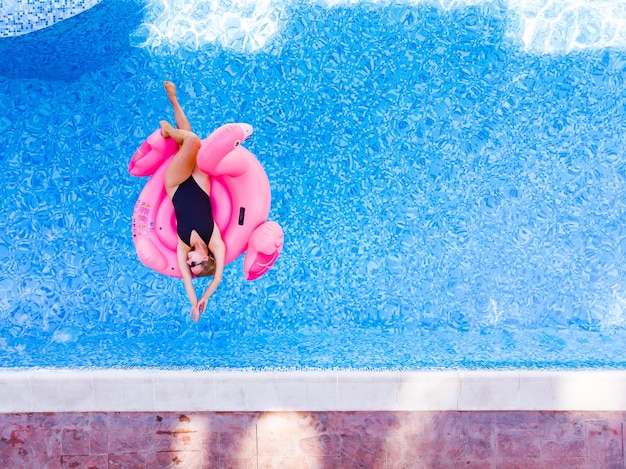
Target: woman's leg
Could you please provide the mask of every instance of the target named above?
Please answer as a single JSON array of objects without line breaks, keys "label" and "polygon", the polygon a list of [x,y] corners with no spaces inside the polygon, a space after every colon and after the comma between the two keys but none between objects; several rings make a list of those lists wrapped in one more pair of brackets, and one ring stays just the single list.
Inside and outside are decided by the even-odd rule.
[{"label": "woman's leg", "polygon": [[177,99],[176,91],[176,87],[172,82],[166,81],[164,84],[165,90],[174,110],[176,126],[179,129],[190,131],[191,127],[189,122],[184,112]]},{"label": "woman's leg", "polygon": [[177,187],[191,175],[196,165],[197,153],[200,147],[200,141],[198,137],[190,131],[181,129],[175,129],[171,124],[166,121],[161,121],[161,130],[162,134],[165,138],[172,137],[180,146],[178,151],[168,166],[165,173],[165,184],[168,195],[172,197]]}]

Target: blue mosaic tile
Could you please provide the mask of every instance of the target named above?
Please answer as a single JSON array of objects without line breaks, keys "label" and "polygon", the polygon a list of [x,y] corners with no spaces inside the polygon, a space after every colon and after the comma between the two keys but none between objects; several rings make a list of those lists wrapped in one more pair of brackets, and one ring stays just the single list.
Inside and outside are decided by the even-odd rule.
[{"label": "blue mosaic tile", "polygon": [[92,7],[103,0],[65,0],[47,1],[5,0],[0,3],[0,38],[17,36],[35,31],[51,26],[60,21],[76,15]]},{"label": "blue mosaic tile", "polygon": [[[626,257],[625,48],[601,46],[547,53],[526,47],[521,38],[511,36],[512,13],[502,1],[447,9],[432,5],[362,3],[332,8],[313,4],[289,4],[271,17],[278,30],[259,50],[245,50],[242,29],[226,28],[215,43],[148,44],[147,26],[160,17],[142,1],[104,1],[81,14],[26,35],[0,38],[0,97],[8,110],[0,117],[0,325],[0,367],[121,367],[138,366],[209,368],[491,368],[624,366]],[[194,130],[203,137],[222,122],[243,121],[255,125],[255,135],[245,145],[258,156],[269,176],[273,195],[271,218],[284,226],[286,243],[278,263],[263,279],[250,283],[243,280],[241,258],[228,267],[223,282],[198,325],[191,322],[182,282],[152,273],[137,260],[129,233],[133,205],[145,181],[127,174],[128,159],[162,118],[172,118],[161,81],[174,79]]]}]

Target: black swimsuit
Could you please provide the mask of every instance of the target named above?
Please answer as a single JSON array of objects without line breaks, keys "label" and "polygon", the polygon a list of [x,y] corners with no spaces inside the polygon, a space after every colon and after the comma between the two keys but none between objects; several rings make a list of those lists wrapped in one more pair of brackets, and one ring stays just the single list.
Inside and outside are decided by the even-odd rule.
[{"label": "black swimsuit", "polygon": [[177,233],[181,240],[191,247],[190,239],[192,231],[195,230],[206,244],[208,244],[212,234],[214,226],[211,203],[209,195],[201,188],[191,175],[189,178],[179,185],[172,198],[177,224]]}]

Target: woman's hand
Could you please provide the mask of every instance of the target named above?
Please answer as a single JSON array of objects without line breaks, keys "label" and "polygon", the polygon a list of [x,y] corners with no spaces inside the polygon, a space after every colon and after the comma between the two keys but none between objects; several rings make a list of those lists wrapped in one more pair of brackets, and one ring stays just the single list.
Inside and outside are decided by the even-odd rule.
[{"label": "woman's hand", "polygon": [[192,310],[191,312],[194,322],[198,322],[200,316],[204,311],[206,307],[207,302],[207,298],[203,296],[200,300],[195,303],[195,305],[192,305]]}]

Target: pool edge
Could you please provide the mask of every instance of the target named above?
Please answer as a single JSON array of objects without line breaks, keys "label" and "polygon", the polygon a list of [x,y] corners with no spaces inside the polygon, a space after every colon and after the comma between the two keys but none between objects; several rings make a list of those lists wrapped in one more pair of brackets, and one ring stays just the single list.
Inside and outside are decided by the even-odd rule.
[{"label": "pool edge", "polygon": [[446,371],[175,371],[153,370],[42,370],[0,371],[0,413],[43,412],[98,412],[233,411],[493,411],[537,410],[626,411],[626,370],[543,371],[539,370],[479,371],[454,370]]}]

